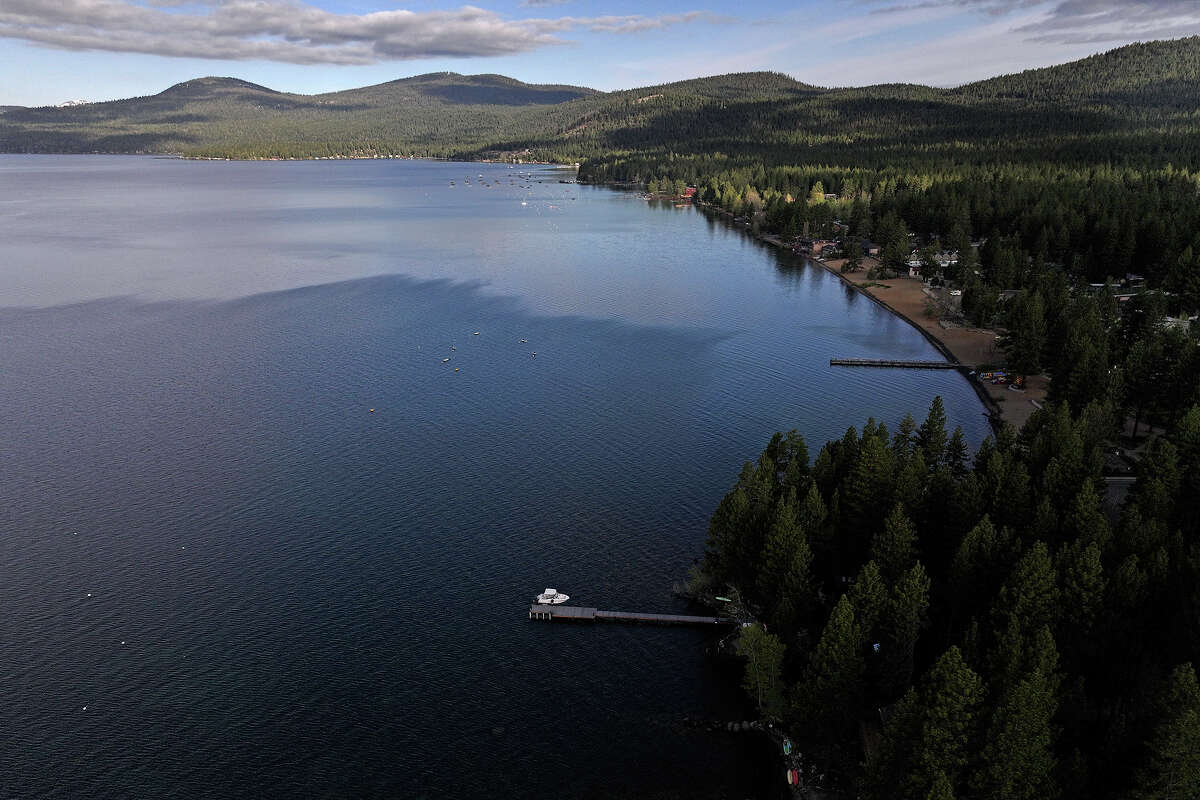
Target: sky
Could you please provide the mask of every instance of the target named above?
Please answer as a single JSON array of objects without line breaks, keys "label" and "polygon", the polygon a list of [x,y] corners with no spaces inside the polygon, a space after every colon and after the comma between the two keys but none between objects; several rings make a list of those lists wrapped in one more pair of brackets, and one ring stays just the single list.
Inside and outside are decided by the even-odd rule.
[{"label": "sky", "polygon": [[612,91],[729,72],[772,70],[820,86],[857,86],[895,81],[948,87],[991,76],[1070,61],[1132,42],[1200,34],[1200,0],[720,0],[476,0],[470,5],[440,0],[0,0],[0,105],[50,105],[75,100],[96,101],[156,93],[177,82],[208,75],[237,77],[284,91],[311,94],[373,84],[427,72],[500,73],[531,83],[561,83]]}]

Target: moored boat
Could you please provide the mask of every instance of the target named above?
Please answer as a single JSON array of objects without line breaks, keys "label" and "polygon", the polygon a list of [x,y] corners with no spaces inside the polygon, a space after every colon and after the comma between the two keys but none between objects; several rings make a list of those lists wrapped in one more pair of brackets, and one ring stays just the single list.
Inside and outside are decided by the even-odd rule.
[{"label": "moored boat", "polygon": [[560,593],[555,589],[551,588],[547,588],[544,592],[536,597],[537,604],[560,604],[565,602],[569,599],[568,595]]}]

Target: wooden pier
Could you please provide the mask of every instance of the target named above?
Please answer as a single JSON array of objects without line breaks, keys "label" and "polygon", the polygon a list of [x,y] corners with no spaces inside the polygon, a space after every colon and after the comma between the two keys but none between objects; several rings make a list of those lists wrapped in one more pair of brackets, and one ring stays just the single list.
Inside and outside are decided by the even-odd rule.
[{"label": "wooden pier", "polygon": [[885,367],[890,368],[927,369],[959,369],[962,365],[946,361],[897,360],[877,359],[838,359],[834,358],[829,360],[831,366]]},{"label": "wooden pier", "polygon": [[668,625],[736,625],[742,621],[733,618],[710,616],[696,616],[599,610],[595,608],[554,605],[533,604],[529,610],[529,619],[549,621],[610,622],[637,623]]}]

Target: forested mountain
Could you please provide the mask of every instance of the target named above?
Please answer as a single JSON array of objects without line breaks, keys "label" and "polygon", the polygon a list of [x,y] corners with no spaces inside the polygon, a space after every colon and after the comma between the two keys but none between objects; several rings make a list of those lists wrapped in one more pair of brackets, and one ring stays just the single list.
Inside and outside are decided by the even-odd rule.
[{"label": "forested mountain", "polygon": [[67,107],[12,109],[0,123],[0,152],[137,152],[234,157],[256,157],[397,154],[439,155],[511,135],[539,130],[537,111],[596,94],[595,90],[570,86],[526,84],[498,75],[463,76],[453,73],[436,73],[345,91],[311,96],[285,93],[234,78],[206,77],[183,82],[152,96]]},{"label": "forested mountain", "polygon": [[[948,90],[902,84],[826,90],[774,73],[732,74],[610,93],[569,86],[534,86],[497,75],[429,74],[346,91],[310,96],[285,93],[230,78],[199,78],[152,96],[65,108],[11,109],[0,121],[0,150],[11,152],[154,152],[245,157],[348,155],[386,153],[471,157],[530,149],[533,157],[548,160],[597,160],[610,166],[626,154],[652,160],[662,154],[718,157],[731,166],[747,163],[882,166],[896,163],[940,165],[1013,159],[1084,163],[1147,163],[1169,154],[1176,166],[1193,163],[1199,152],[1193,128],[1200,105],[1200,38],[1132,45],[1069,64],[991,79]],[[614,170],[630,178],[637,167]]]},{"label": "forested mountain", "polygon": [[1195,79],[1200,72],[1200,49],[1193,40],[1139,43],[1056,67],[1028,70],[1021,73],[976,82],[950,91],[954,94],[973,99],[1013,99],[1025,102],[1074,102],[1125,107],[1135,112],[1140,109],[1171,108],[1194,111],[1200,101],[1200,88]]}]

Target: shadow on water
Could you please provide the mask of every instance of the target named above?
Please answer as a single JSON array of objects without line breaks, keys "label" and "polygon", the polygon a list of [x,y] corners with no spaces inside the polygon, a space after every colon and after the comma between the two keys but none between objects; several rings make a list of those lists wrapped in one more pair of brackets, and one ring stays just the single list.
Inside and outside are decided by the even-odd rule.
[{"label": "shadow on water", "polygon": [[697,551],[713,495],[729,475],[692,462],[702,439],[687,414],[725,334],[527,314],[514,299],[484,295],[477,286],[388,276],[270,293],[235,300],[145,303],[123,298],[3,313],[1,406],[20,410],[7,424],[0,497],[12,520],[8,667],[24,687],[2,714],[13,748],[8,785],[19,795],[54,794],[41,767],[50,754],[63,766],[51,780],[63,796],[129,793],[144,797],[301,796],[726,796],[750,782],[740,741],[680,728],[683,717],[740,716],[737,687],[712,680],[698,631],[622,627],[562,628],[527,622],[523,603],[555,580],[599,607],[673,610],[669,587]]}]

